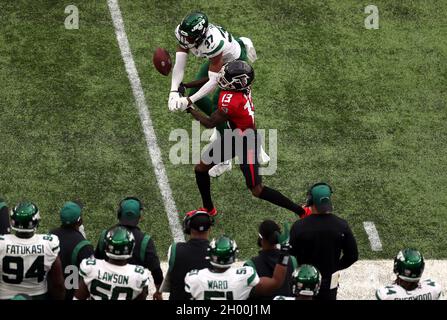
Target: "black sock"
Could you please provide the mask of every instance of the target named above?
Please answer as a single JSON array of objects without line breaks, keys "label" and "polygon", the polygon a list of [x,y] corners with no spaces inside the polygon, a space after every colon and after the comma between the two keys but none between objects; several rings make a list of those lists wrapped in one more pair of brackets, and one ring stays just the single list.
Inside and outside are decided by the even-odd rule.
[{"label": "black sock", "polygon": [[215,207],[214,206],[212,202],[211,195],[210,177],[208,173],[209,172],[203,172],[195,171],[196,181],[199,190],[202,198],[203,205],[207,210],[211,210]]},{"label": "black sock", "polygon": [[259,198],[270,202],[276,205],[287,209],[295,213],[300,216],[304,214],[305,213],[303,208],[289,199],[279,192],[275,190],[268,187],[264,186]]}]

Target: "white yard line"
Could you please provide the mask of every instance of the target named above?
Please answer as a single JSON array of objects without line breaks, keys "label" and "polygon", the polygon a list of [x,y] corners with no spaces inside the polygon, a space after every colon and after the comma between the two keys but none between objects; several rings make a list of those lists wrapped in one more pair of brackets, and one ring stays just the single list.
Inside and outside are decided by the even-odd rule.
[{"label": "white yard line", "polygon": [[166,171],[163,162],[160,149],[158,145],[149,110],[144,94],[141,83],[130,48],[118,2],[118,0],[107,0],[114,26],[116,36],[122,56],[138,109],[141,122],[143,129],[148,151],[151,159],[155,174],[163,200],[165,208],[168,218],[171,231],[174,241],[181,242],[185,240],[183,232],[179,221],[177,208],[173,198]]},{"label": "white yard line", "polygon": [[372,222],[367,221],[362,223],[369,239],[372,251],[382,251],[382,244],[377,230],[374,223]]}]

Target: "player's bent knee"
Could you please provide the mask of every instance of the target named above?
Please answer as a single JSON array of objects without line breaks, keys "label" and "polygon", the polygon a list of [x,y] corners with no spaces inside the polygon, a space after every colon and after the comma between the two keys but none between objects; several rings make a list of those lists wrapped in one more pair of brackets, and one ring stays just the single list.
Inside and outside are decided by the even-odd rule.
[{"label": "player's bent knee", "polygon": [[261,185],[256,185],[255,187],[251,188],[250,189],[250,190],[253,195],[254,196],[258,198],[259,198],[262,192],[263,188],[263,186]]}]

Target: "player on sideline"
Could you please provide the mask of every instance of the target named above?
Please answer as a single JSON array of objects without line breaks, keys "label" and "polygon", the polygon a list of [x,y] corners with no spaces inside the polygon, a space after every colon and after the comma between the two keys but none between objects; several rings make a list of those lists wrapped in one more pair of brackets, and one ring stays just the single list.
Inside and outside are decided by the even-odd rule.
[{"label": "player on sideline", "polygon": [[237,268],[232,266],[236,259],[237,246],[235,241],[226,236],[221,236],[217,240],[213,239],[209,247],[209,257],[212,267],[199,270],[193,270],[188,273],[185,278],[185,289],[186,293],[191,295],[191,300],[246,300],[249,296],[251,291],[255,290],[256,294],[263,295],[269,295],[280,287],[283,283],[286,276],[289,256],[287,252],[283,251],[279,258],[272,277],[271,278],[265,277],[259,278],[254,268],[247,266]]},{"label": "player on sideline", "polygon": [[214,111],[209,117],[198,111],[191,105],[182,107],[203,125],[208,128],[213,128],[222,123],[228,121],[234,130],[228,130],[210,145],[202,156],[200,163],[195,166],[196,181],[202,198],[203,206],[212,216],[217,214],[217,210],[214,206],[211,197],[209,170],[217,163],[237,157],[241,163],[240,167],[243,173],[247,186],[254,196],[289,210],[302,217],[307,214],[303,208],[279,192],[262,184],[262,179],[259,173],[258,148],[260,139],[257,132],[254,117],[254,108],[251,95],[251,84],[254,79],[254,70],[247,62],[236,60],[226,64],[219,73],[217,81],[221,91],[218,102],[218,110]]},{"label": "player on sideline", "polygon": [[319,272],[315,267],[311,265],[303,264],[293,272],[292,277],[292,287],[293,297],[277,296],[272,300],[313,300],[316,295],[318,294],[321,283],[321,276]]},{"label": "player on sideline", "polygon": [[79,273],[81,277],[79,289],[76,290],[74,300],[85,300],[89,298],[93,300],[146,300],[148,290],[149,270],[137,265],[128,264],[128,260],[132,257],[135,241],[133,234],[125,228],[121,226],[115,226],[108,230],[105,239],[105,251],[109,261],[94,258],[84,259],[81,264]]},{"label": "player on sideline", "polygon": [[[184,107],[194,102],[205,114],[209,115],[217,109],[217,102],[220,92],[217,86],[217,77],[218,73],[224,64],[237,59],[247,61],[254,62],[257,58],[256,52],[252,42],[249,38],[242,37],[237,38],[220,26],[209,23],[208,18],[204,13],[196,11],[187,15],[176,28],[175,33],[178,43],[175,62],[172,72],[171,87],[171,91],[169,95],[168,104],[169,110],[173,111]],[[182,84],[188,53],[192,53],[194,56],[207,59],[201,66],[194,81],[187,84]],[[214,166],[209,172],[210,176],[216,177],[228,170],[231,170],[231,161],[225,161]],[[268,155],[262,150],[261,159],[263,163],[269,161]],[[221,123],[216,128],[223,135],[223,130],[227,127],[225,123]],[[182,97],[184,90],[184,86],[192,88],[189,91],[189,97]],[[214,92],[211,100],[209,95]]]},{"label": "player on sideline", "polygon": [[407,248],[400,251],[395,258],[394,263],[394,272],[397,276],[397,278],[393,284],[377,289],[376,294],[376,300],[439,300],[442,292],[440,285],[434,281],[429,279],[420,282],[425,266],[424,258],[420,252],[414,249]]},{"label": "player on sideline", "polygon": [[11,210],[10,218],[11,224],[11,228],[15,233],[0,236],[0,300],[12,298],[18,294],[25,293],[32,297],[33,300],[54,299],[63,299],[65,295],[64,279],[61,262],[58,256],[60,250],[58,237],[55,235],[36,234],[40,219],[39,209],[36,205],[30,202],[21,202]]}]

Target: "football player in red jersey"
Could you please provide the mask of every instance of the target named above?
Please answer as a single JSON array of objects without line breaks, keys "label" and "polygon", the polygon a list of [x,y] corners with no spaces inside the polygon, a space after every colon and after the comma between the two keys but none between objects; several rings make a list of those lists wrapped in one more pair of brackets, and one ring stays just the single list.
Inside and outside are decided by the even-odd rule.
[{"label": "football player in red jersey", "polygon": [[212,215],[218,214],[211,198],[209,170],[217,163],[231,159],[237,156],[248,187],[254,196],[262,199],[289,210],[303,217],[307,214],[303,208],[279,192],[262,184],[262,179],[259,174],[258,149],[260,145],[259,135],[256,131],[254,115],[254,108],[251,96],[251,90],[250,86],[254,79],[254,70],[249,64],[241,60],[235,60],[224,65],[218,75],[218,85],[222,90],[219,97],[218,109],[208,117],[194,108],[191,100],[183,109],[192,114],[194,118],[207,128],[213,128],[222,123],[228,121],[233,130],[225,130],[224,134],[214,141],[202,155],[201,162],[195,166],[196,181],[202,198],[204,209]]}]

